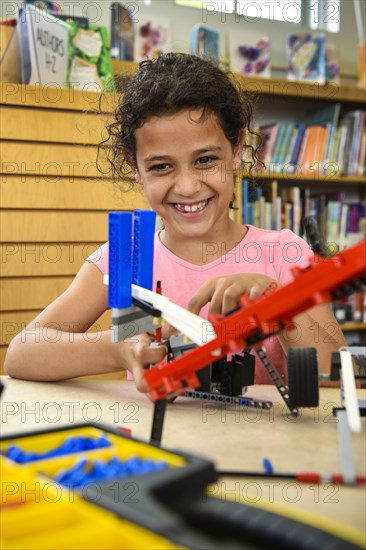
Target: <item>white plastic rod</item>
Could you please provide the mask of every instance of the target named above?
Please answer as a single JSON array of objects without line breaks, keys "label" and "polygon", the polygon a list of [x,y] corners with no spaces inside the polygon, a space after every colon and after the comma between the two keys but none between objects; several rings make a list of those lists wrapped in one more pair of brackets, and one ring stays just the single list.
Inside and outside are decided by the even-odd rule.
[{"label": "white plastic rod", "polygon": [[216,334],[213,325],[208,321],[198,316],[171,302],[168,298],[147,289],[132,284],[132,296],[137,299],[147,302],[162,313],[162,318],[185,335],[194,343],[198,345],[202,345],[215,338]]},{"label": "white plastic rod", "polygon": [[357,396],[353,369],[352,356],[350,351],[340,350],[341,364],[341,371],[344,393],[345,406],[347,414],[349,428],[350,428],[352,432],[361,432],[361,420]]}]

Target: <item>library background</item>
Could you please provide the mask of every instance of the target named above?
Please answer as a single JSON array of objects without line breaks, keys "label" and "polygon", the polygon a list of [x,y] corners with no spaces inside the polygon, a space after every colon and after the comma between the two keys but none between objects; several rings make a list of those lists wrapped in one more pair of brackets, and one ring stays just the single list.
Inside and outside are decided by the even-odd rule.
[{"label": "library background", "polygon": [[[115,75],[132,76],[140,60],[163,51],[180,51],[208,55],[233,73],[235,78],[254,100],[256,128],[262,136],[261,157],[266,167],[253,176],[243,173],[236,180],[236,216],[239,221],[271,229],[287,227],[302,235],[302,217],[309,214],[316,217],[330,252],[346,248],[366,236],[366,129],[365,36],[366,4],[365,0],[281,0],[276,2],[237,0],[205,2],[185,0],[136,0],[132,2],[52,1],[41,0],[5,1],[0,6],[1,159],[1,367],[8,343],[40,311],[66,289],[86,257],[107,240],[107,211],[148,208],[143,195],[135,190],[116,191],[107,174],[96,168],[97,148],[115,104]],[[366,344],[366,305],[364,291],[333,305],[349,344]],[[109,329],[109,315],[103,315],[93,330]]]}]

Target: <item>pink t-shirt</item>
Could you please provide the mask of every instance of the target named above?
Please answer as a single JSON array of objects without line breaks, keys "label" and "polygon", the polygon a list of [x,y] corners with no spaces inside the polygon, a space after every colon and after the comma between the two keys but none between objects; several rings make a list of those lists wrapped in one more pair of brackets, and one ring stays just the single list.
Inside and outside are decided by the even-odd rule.
[{"label": "pink t-shirt", "polygon": [[[192,295],[209,279],[243,273],[253,273],[264,274],[284,285],[293,280],[292,270],[294,266],[303,267],[309,264],[312,252],[308,244],[293,232],[287,229],[276,231],[260,229],[251,225],[247,225],[248,230],[244,238],[231,250],[227,251],[224,243],[205,243],[202,250],[204,265],[195,265],[179,258],[164,246],[159,237],[159,233],[155,234],[154,253],[154,287],[157,280],[161,281],[163,294],[180,306],[186,308]],[[264,345],[270,358],[286,383],[287,381],[286,357],[276,335],[265,340]],[[108,242],[87,259],[94,262],[104,275],[108,273]],[[255,384],[269,384],[269,377],[257,358],[256,367]],[[209,303],[200,311],[200,316],[207,319]],[[210,255],[216,254],[219,245],[222,256],[210,262]]]}]

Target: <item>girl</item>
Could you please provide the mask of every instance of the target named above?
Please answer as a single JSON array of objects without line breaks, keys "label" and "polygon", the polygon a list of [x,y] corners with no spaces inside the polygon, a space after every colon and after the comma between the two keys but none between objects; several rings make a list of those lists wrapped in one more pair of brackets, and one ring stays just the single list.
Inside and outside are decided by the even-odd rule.
[{"label": "girl", "polygon": [[[205,317],[211,313],[225,313],[236,305],[241,294],[257,296],[271,283],[282,285],[292,280],[291,267],[308,265],[311,254],[308,244],[289,230],[269,231],[235,223],[228,214],[233,204],[234,172],[241,168],[243,149],[249,149],[252,169],[256,162],[256,152],[245,144],[247,133],[252,134],[251,126],[252,110],[247,98],[221,69],[207,61],[193,55],[169,53],[141,63],[139,71],[129,83],[117,109],[114,123],[109,126],[112,156],[111,160],[114,176],[125,177],[132,172],[137,183],[143,188],[151,207],[163,220],[164,228],[155,235],[154,262],[154,279],[162,282],[163,294],[179,305]],[[86,261],[66,292],[44,310],[27,328],[38,330],[38,341],[34,342],[21,333],[10,343],[4,368],[11,376],[35,380],[56,380],[90,374],[109,372],[125,368],[132,372],[139,390],[146,391],[143,375],[143,365],[161,360],[166,352],[165,347],[150,348],[151,335],[141,335],[132,342],[112,343],[110,332],[106,331],[98,342],[90,342],[84,336],[85,332],[107,308],[107,291],[102,278],[108,267],[108,242]],[[330,354],[346,343],[328,304],[313,308],[296,318],[296,331],[282,333],[265,342],[267,352],[283,378],[286,378],[286,349],[290,346],[317,347],[320,368],[327,372],[330,366]],[[51,323],[64,327],[61,337],[52,344],[42,336],[42,328]],[[269,381],[261,365],[256,364],[256,383],[265,383]]]}]

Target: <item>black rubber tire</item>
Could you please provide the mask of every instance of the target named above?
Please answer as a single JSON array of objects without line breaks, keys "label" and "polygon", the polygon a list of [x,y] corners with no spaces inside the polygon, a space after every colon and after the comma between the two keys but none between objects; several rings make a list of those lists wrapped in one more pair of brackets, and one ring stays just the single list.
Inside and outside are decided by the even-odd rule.
[{"label": "black rubber tire", "polygon": [[317,352],[315,348],[289,348],[287,358],[288,374],[289,404],[290,408],[308,407],[317,407],[319,404],[319,386],[318,371]]}]

